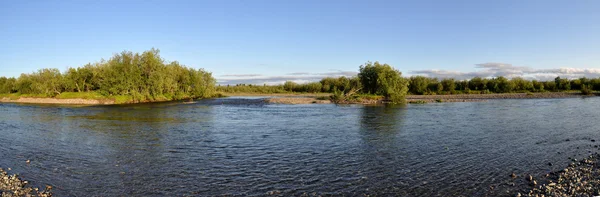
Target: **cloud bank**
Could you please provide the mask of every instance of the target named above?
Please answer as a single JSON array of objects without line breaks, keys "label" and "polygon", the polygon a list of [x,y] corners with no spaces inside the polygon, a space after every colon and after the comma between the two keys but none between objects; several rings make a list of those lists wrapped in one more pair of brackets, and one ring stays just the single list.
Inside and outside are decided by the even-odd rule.
[{"label": "cloud bank", "polygon": [[345,71],[337,70],[337,71],[318,73],[301,72],[291,73],[279,76],[268,76],[257,74],[251,74],[229,75],[224,75],[217,77],[217,83],[222,85],[231,84],[229,85],[242,84],[248,84],[261,85],[265,84],[270,85],[275,85],[282,84],[286,81],[292,81],[298,83],[305,83],[310,82],[319,81],[323,78],[328,77],[342,77],[340,76],[350,77],[355,76],[359,73],[351,71]]},{"label": "cloud bank", "polygon": [[474,66],[479,70],[472,72],[462,72],[443,70],[420,70],[409,72],[413,75],[420,75],[429,77],[444,78],[453,78],[461,80],[476,77],[494,77],[503,76],[509,78],[518,77],[522,77],[526,79],[533,80],[533,79],[543,81],[552,80],[558,76],[569,79],[582,77],[593,78],[600,77],[600,69],[563,68],[553,69],[534,69],[529,67],[519,66],[515,66],[505,63],[481,63]]},{"label": "cloud bank", "polygon": [[[549,69],[535,69],[524,66],[516,66],[506,63],[483,63],[479,64],[475,64],[476,71],[470,72],[462,72],[446,70],[418,70],[407,73],[410,75],[417,75],[440,78],[454,78],[459,80],[470,79],[474,77],[481,77],[485,78],[503,76],[509,78],[518,77],[522,77],[529,80],[537,80],[544,81],[553,80],[558,76],[571,79],[584,77],[591,78],[596,78],[600,77],[600,69],[563,68]],[[337,70],[330,72],[317,73],[303,72],[296,72],[278,76],[269,76],[258,74],[238,74],[224,75],[217,77],[217,83],[222,85],[249,84],[260,85],[264,84],[271,85],[283,84],[286,81],[292,81],[298,83],[304,83],[318,81],[326,77],[338,77],[343,76],[350,77],[355,76],[359,73],[352,71],[346,71]]]}]

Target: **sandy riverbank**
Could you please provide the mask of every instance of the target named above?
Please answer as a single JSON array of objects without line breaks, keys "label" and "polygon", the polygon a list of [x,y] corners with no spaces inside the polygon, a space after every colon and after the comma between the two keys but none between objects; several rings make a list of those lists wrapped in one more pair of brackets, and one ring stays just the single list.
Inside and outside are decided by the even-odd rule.
[{"label": "sandy riverbank", "polygon": [[9,98],[5,97],[5,98],[0,99],[0,102],[15,103],[20,103],[41,104],[57,104],[78,105],[107,105],[114,104],[116,103],[112,100],[106,100],[84,99],[68,99],[46,98],[20,98],[13,100]]}]

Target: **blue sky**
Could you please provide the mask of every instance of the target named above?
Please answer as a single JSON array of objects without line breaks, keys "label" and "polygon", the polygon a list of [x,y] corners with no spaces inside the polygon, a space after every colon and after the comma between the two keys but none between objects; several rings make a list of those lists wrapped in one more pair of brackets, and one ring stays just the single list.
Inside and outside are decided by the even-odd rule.
[{"label": "blue sky", "polygon": [[421,74],[425,75],[467,77],[481,73],[495,75],[504,71],[519,70],[515,75],[538,76],[571,74],[600,73],[600,1],[505,0],[501,1],[353,1],[343,0],[311,1],[266,1],[262,0],[244,1],[109,1],[41,1],[0,1],[0,75],[13,76],[43,68],[65,69],[109,58],[113,53],[125,50],[140,52],[154,47],[160,49],[165,60],[176,60],[190,67],[208,69],[221,81],[259,83],[274,83],[287,79],[302,81],[330,75],[342,75],[357,71],[359,66],[367,61],[378,61],[390,64],[407,75]]}]

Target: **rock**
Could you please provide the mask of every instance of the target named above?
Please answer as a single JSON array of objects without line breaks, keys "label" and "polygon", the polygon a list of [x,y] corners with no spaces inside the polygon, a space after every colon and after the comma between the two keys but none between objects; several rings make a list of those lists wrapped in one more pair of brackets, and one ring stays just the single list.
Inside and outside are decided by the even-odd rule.
[{"label": "rock", "polygon": [[268,190],[267,195],[277,195],[282,193],[278,190],[274,190],[273,191],[269,191]]},{"label": "rock", "polygon": [[30,182],[21,179],[16,175],[8,175],[8,173],[0,169],[0,175],[2,182],[0,182],[0,195],[4,197],[5,196],[32,196],[47,197],[51,197],[52,195],[51,191],[52,187],[48,187],[45,191],[40,191],[36,188],[27,187],[26,185]]}]

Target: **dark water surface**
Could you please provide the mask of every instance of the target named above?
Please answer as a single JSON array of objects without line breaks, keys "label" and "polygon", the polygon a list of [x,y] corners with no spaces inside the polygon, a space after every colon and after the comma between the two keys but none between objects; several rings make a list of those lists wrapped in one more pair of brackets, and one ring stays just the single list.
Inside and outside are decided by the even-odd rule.
[{"label": "dark water surface", "polygon": [[[0,167],[6,168],[39,186],[52,185],[56,196],[166,196],[263,195],[276,190],[285,196],[307,194],[328,195],[356,195],[367,194],[413,196],[457,196],[507,195],[502,189],[512,172],[539,175],[566,167],[569,162],[568,157],[584,157],[600,140],[600,98],[573,99],[500,100],[472,103],[446,103],[392,107],[381,107],[321,105],[267,105],[256,99],[226,98],[187,104],[169,103],[122,106],[78,107],[0,104]],[[497,192],[490,192],[490,186],[494,186]]]}]

